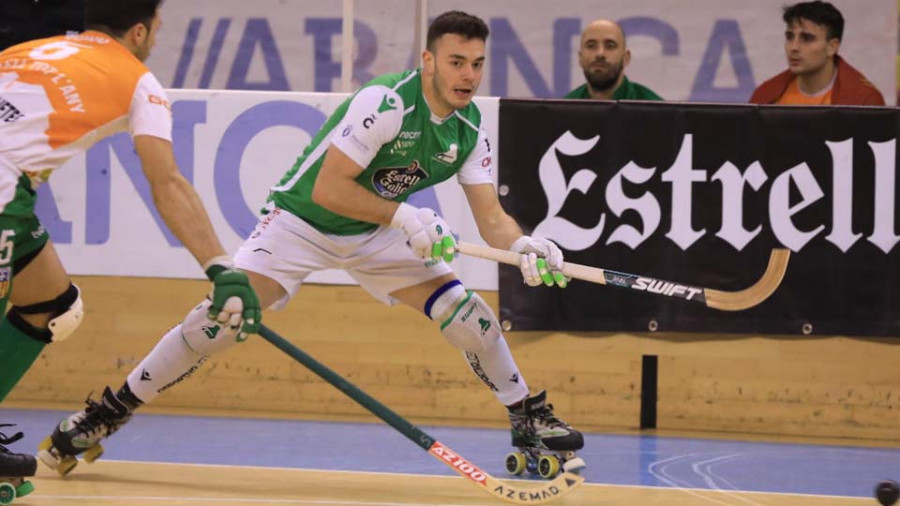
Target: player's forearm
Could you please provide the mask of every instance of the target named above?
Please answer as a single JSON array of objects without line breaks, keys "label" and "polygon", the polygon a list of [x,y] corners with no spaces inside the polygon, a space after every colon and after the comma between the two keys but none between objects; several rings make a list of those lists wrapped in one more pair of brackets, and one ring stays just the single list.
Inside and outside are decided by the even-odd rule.
[{"label": "player's forearm", "polygon": [[179,175],[151,183],[151,188],[155,205],[158,211],[169,228],[201,265],[214,257],[227,254],[215,233],[204,206],[193,187],[183,177]]},{"label": "player's forearm", "polygon": [[390,225],[392,218],[398,207],[398,203],[382,198],[370,192],[354,180],[346,177],[332,177],[324,178],[320,176],[312,195],[313,201],[324,208],[339,215],[358,220],[381,225]]},{"label": "player's forearm", "polygon": [[513,218],[504,212],[501,212],[480,221],[476,220],[482,239],[493,248],[508,249],[514,241],[523,235],[523,231]]}]

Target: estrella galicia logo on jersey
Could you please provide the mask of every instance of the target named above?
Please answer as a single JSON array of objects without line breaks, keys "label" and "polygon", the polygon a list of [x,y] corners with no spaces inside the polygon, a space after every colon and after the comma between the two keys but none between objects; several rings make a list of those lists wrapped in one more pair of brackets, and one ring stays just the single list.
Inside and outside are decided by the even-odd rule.
[{"label": "estrella galicia logo on jersey", "polygon": [[452,143],[447,151],[438,153],[434,155],[434,159],[439,162],[449,165],[455,163],[458,157],[458,146],[456,143]]},{"label": "estrella galicia logo on jersey", "polygon": [[377,111],[380,114],[385,112],[389,110],[393,110],[397,108],[397,101],[395,98],[385,95]]},{"label": "estrella galicia logo on jersey", "polygon": [[404,193],[421,181],[429,177],[429,174],[423,169],[418,161],[413,161],[408,167],[401,167],[383,168],[375,171],[372,178],[372,183],[377,192],[384,198],[392,199]]}]

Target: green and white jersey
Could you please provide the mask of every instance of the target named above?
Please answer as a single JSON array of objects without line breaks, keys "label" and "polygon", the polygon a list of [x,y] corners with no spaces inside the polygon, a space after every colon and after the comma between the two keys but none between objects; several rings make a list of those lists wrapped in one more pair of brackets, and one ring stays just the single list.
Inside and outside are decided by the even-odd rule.
[{"label": "green and white jersey", "polygon": [[445,118],[439,118],[432,114],[422,93],[422,83],[419,69],[398,74],[387,74],[370,81],[338,107],[306,148],[295,164],[271,191],[269,201],[299,217],[326,234],[353,235],[367,232],[375,228],[375,224],[352,219],[331,212],[313,202],[310,196],[328,147],[336,147],[365,169],[356,179],[359,184],[383,198],[403,202],[413,193],[441,182],[456,174],[459,184],[492,184],[492,156],[490,144],[481,125],[481,115],[474,102]]}]

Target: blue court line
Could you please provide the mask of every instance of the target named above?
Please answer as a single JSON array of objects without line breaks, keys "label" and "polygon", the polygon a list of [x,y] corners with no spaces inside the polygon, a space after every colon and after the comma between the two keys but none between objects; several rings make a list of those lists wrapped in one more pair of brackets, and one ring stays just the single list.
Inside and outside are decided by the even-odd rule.
[{"label": "blue court line", "polygon": [[[589,483],[859,497],[871,497],[874,485],[883,478],[900,479],[900,449],[730,441],[654,436],[585,434],[586,446],[579,454],[589,465],[583,474]],[[116,460],[271,467],[441,475],[455,474],[393,429],[381,423],[360,423],[138,414],[105,444],[105,458]],[[507,430],[448,427],[423,427],[427,432],[495,477],[506,477],[504,458],[511,449]],[[25,431],[26,437],[12,446],[13,451],[32,452],[67,411],[0,409],[0,423],[18,423],[17,430]]]}]

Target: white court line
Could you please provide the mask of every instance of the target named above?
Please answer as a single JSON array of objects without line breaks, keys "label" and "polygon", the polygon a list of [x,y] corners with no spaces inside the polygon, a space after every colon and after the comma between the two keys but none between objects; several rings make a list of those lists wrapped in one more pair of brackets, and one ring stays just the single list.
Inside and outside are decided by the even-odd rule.
[{"label": "white court line", "polygon": [[722,463],[743,456],[739,453],[737,454],[725,455],[692,464],[692,470],[697,474],[703,477],[705,483],[713,489],[721,492],[725,494],[730,498],[753,506],[765,506],[748,498],[738,495],[739,490],[727,480],[721,479],[730,489],[724,489],[715,482],[716,475],[712,470],[717,463]]},{"label": "white court line", "polygon": [[[730,506],[729,503],[720,502],[719,500],[709,497],[697,491],[697,489],[684,487],[680,485],[689,483],[679,479],[668,473],[666,468],[673,464],[677,464],[680,460],[687,459],[700,454],[690,453],[692,454],[677,455],[673,457],[652,463],[648,468],[648,472],[659,480],[667,484],[676,489],[696,498],[723,506]],[[654,470],[654,466],[659,466],[659,473]],[[698,489],[702,491],[707,489]]]},{"label": "white court line", "polygon": [[[871,497],[845,496],[817,494],[738,490],[730,491],[719,489],[708,489],[688,487],[683,487],[674,481],[680,481],[684,484],[688,483],[678,479],[668,473],[665,468],[679,460],[700,454],[693,453],[680,455],[652,463],[648,468],[648,472],[662,482],[670,487],[607,484],[607,485],[631,488],[672,488],[714,503],[722,504],[717,501],[699,494],[700,493],[716,493],[731,496],[736,492],[752,495],[768,495],[784,497],[803,497],[807,498],[855,500],[871,504]],[[660,471],[661,475],[652,468],[662,464]],[[729,502],[724,506],[731,506]],[[675,480],[671,482],[668,478]]]}]

